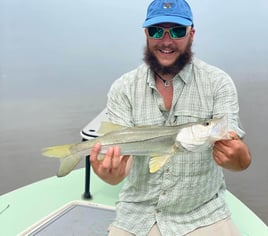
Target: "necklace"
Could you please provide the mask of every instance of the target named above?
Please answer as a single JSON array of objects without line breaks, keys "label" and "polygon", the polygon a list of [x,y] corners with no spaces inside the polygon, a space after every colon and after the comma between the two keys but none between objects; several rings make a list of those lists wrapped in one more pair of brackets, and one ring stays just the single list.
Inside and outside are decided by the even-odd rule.
[{"label": "necklace", "polygon": [[171,86],[172,84],[172,80],[174,79],[168,80],[166,80],[161,77],[157,72],[155,72],[156,76],[164,83],[164,87],[166,88]]}]

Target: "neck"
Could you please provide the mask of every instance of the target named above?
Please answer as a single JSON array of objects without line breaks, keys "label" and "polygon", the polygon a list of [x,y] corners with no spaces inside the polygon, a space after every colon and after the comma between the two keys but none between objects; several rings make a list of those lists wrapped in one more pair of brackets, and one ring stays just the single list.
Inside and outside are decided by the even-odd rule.
[{"label": "neck", "polygon": [[173,77],[172,75],[166,76],[168,77],[164,79],[159,73],[155,72],[154,72],[156,76],[156,78],[159,78],[163,83],[165,88],[170,87],[172,85]]}]

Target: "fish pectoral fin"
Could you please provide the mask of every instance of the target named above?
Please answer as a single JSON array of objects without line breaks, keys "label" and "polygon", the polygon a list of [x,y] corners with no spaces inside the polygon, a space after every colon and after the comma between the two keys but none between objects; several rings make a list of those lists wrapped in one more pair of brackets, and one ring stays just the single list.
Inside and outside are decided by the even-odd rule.
[{"label": "fish pectoral fin", "polygon": [[154,155],[156,156],[151,156],[151,158],[149,164],[149,169],[150,173],[154,173],[158,171],[162,166],[166,164],[166,162],[170,159],[170,155],[162,156]]}]

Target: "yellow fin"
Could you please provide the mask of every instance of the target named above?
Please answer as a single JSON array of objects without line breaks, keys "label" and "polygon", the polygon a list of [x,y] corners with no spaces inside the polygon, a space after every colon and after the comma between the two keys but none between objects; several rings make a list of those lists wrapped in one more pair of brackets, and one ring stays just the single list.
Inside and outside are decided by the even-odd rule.
[{"label": "yellow fin", "polygon": [[82,158],[81,156],[75,155],[70,155],[70,156],[60,159],[60,166],[57,175],[58,177],[62,177],[68,174],[75,168]]},{"label": "yellow fin", "polygon": [[96,132],[100,135],[103,135],[110,132],[123,129],[127,127],[120,125],[109,122],[104,122],[106,121],[102,122],[101,121],[101,125],[98,131]]},{"label": "yellow fin", "polygon": [[156,172],[169,160],[170,156],[168,155],[166,156],[152,156],[149,163],[149,169],[150,173],[154,173]]},{"label": "yellow fin", "polygon": [[71,155],[71,146],[72,148],[73,144],[65,144],[67,145],[54,146],[43,149],[42,154],[45,156],[49,157],[62,158]]}]

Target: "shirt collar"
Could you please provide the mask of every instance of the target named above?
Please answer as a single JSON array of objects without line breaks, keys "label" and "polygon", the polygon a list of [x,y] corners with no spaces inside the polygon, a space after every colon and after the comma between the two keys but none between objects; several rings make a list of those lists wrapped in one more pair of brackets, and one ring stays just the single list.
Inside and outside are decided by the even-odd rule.
[{"label": "shirt collar", "polygon": [[156,87],[155,83],[154,74],[152,70],[150,70],[150,69],[147,65],[148,69],[148,73],[147,80],[148,85],[152,88],[155,88]]},{"label": "shirt collar", "polygon": [[190,63],[189,63],[176,75],[174,79],[179,78],[186,84],[189,83],[192,77],[191,74],[192,68],[193,66],[191,61]]}]

